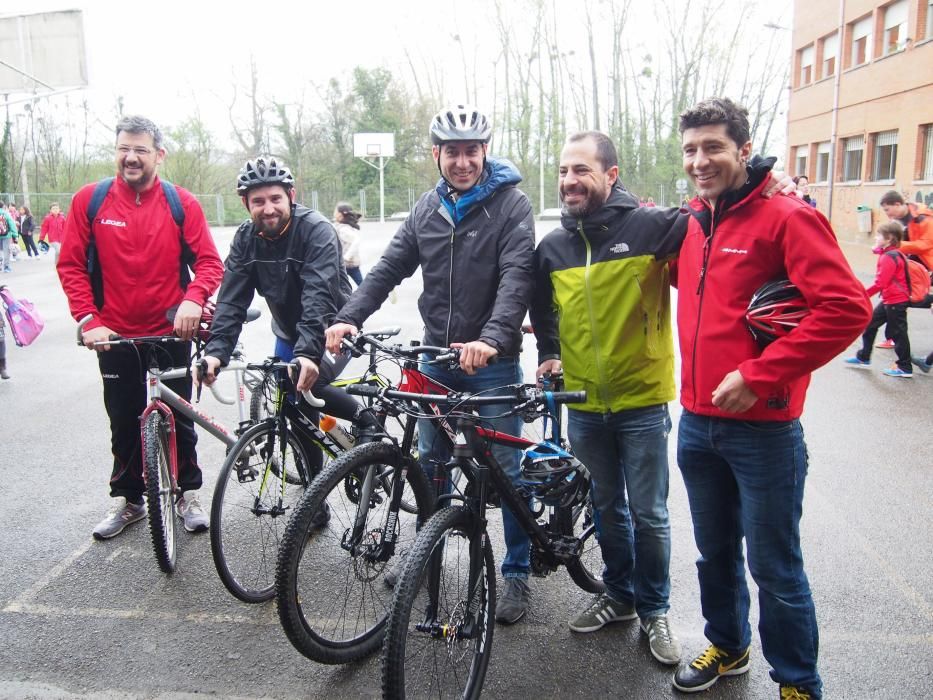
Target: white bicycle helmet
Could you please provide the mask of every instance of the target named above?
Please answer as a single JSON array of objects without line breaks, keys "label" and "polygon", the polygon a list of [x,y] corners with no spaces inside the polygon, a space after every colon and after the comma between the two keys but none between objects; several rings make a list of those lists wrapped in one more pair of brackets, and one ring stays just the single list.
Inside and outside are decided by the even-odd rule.
[{"label": "white bicycle helmet", "polygon": [[479,141],[487,144],[491,138],[492,130],[491,125],[485,115],[473,106],[467,105],[453,105],[438,112],[432,119],[429,131],[432,144],[437,145],[452,141]]}]

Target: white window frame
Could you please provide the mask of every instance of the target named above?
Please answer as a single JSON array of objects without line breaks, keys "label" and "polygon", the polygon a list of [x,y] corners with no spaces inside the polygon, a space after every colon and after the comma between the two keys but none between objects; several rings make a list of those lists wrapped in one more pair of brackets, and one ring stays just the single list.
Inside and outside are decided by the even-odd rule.
[{"label": "white window frame", "polygon": [[800,50],[800,62],[799,85],[800,87],[811,84],[814,80],[815,46],[812,44]]},{"label": "white window frame", "polygon": [[895,177],[897,158],[898,130],[890,130],[874,134],[873,144],[871,181],[893,181]]},{"label": "white window frame", "polygon": [[824,183],[829,181],[829,170],[831,150],[831,143],[828,141],[817,144],[815,179],[815,183]]},{"label": "white window frame", "polygon": [[[871,61],[872,55],[872,31],[873,17],[869,15],[853,23],[852,28],[852,43],[850,49],[850,61],[851,67],[863,65]],[[858,41],[863,38],[866,40],[865,47],[865,60],[861,63],[857,63],[857,53],[856,48]]]},{"label": "white window frame", "polygon": [[[851,137],[842,139],[842,147],[843,151],[841,181],[846,182],[857,182],[861,180],[864,163],[865,136],[861,135]],[[849,173],[849,153],[859,153],[857,172]]]},{"label": "white window frame", "polygon": [[884,7],[884,16],[882,40],[882,55],[889,55],[905,49],[908,36],[908,0],[898,0]]},{"label": "white window frame", "polygon": [[[823,38],[822,43],[822,56],[821,77],[826,78],[832,76],[839,67],[838,47],[839,45],[839,33],[836,32]],[[827,70],[827,64],[831,59],[833,62],[832,70]]]},{"label": "white window frame", "polygon": [[809,178],[808,173],[809,147],[808,144],[795,147],[794,152],[794,173],[799,176],[804,176]]},{"label": "white window frame", "polygon": [[933,124],[927,124],[923,126],[922,137],[921,164],[920,181],[933,182]]}]

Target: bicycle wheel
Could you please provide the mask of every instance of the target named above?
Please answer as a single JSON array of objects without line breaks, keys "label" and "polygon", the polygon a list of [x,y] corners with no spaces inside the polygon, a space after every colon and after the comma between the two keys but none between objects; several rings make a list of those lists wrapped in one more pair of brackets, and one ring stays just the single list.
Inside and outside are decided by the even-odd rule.
[{"label": "bicycle wheel", "polygon": [[[397,587],[386,630],[382,670],[383,698],[427,697],[479,698],[492,649],[495,603],[495,569],[492,549],[485,532],[474,527],[474,514],[460,506],[444,508],[433,515],[421,530]],[[469,584],[471,540],[483,537],[482,558],[479,577],[472,591]],[[428,580],[439,571],[436,605],[430,601]]]},{"label": "bicycle wheel", "polygon": [[250,423],[257,423],[264,419],[275,415],[279,398],[277,378],[274,372],[268,371],[263,374],[262,379],[251,391],[249,411]]},{"label": "bicycle wheel", "polygon": [[171,478],[168,432],[165,420],[160,413],[154,411],[146,417],[143,429],[143,451],[148,517],[153,548],[160,569],[166,573],[171,573],[175,570],[176,560],[176,545],[174,504],[175,500],[174,485]]},{"label": "bicycle wheel", "polygon": [[267,421],[248,428],[230,450],[220,471],[213,494],[210,525],[212,556],[218,573],[226,588],[237,598],[248,603],[257,603],[269,600],[274,596],[275,564],[279,543],[287,525],[287,520],[304,491],[308,479],[300,475],[297,486],[288,477],[283,485],[281,478],[282,473],[301,475],[308,474],[306,458],[300,443],[291,430],[286,430],[283,441],[275,421]]},{"label": "bicycle wheel", "polygon": [[560,516],[565,522],[565,532],[577,538],[580,544],[580,556],[567,564],[568,573],[575,584],[587,592],[600,593],[606,589],[602,580],[603,562],[601,552],[596,535],[592,504],[588,500],[583,507],[577,507],[575,520],[571,509],[562,509]]},{"label": "bicycle wheel", "polygon": [[[276,581],[278,612],[282,626],[291,642],[302,654],[318,662],[333,664],[346,663],[363,657],[379,648],[393,590],[384,583],[383,574],[411,549],[416,536],[417,518],[402,510],[392,511],[389,496],[376,484],[352,500],[348,495],[344,482],[349,474],[362,474],[387,468],[398,474],[407,469],[404,496],[416,504],[420,513],[430,513],[432,498],[430,485],[420,468],[401,458],[395,445],[387,443],[369,443],[357,447],[335,460],[316,478],[291,517],[279,551]],[[397,538],[392,556],[382,547],[389,527]],[[329,508],[329,523],[322,527],[321,507]]]}]

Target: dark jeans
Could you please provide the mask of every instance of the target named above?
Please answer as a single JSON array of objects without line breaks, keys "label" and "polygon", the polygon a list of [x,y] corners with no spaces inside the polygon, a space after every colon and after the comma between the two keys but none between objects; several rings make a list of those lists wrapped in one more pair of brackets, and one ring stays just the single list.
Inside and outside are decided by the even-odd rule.
[{"label": "dark jeans", "polygon": [[355,283],[358,288],[363,280],[363,276],[359,267],[347,267],[346,270],[347,274]]},{"label": "dark jeans", "polygon": [[808,458],[800,421],[752,422],[703,416],[684,410],[679,424],[678,461],[687,490],[696,544],[700,554],[697,564],[702,612],[706,620],[705,635],[713,645],[732,653],[746,649],[752,640],[749,619],[750,597],[745,576],[744,539],[749,570],[759,589],[759,630],[764,656],[773,668],[771,675],[776,682],[807,688],[815,699],[821,696],[821,681],[817,670],[818,632],[814,603],[803,563],[799,531]]},{"label": "dark jeans", "polygon": [[34,255],[37,257],[39,256],[39,252],[33,239],[33,235],[31,234],[20,233],[23,240],[28,256],[31,257]]},{"label": "dark jeans", "polygon": [[[111,497],[123,497],[132,502],[140,502],[145,489],[142,473],[140,416],[146,407],[145,354],[141,349],[139,356],[131,347],[117,346],[108,351],[98,353],[99,366],[103,382],[104,404],[110,419],[112,450],[114,459],[110,483]],[[197,438],[192,421],[174,411],[180,488],[184,491],[199,489],[202,483],[202,474],[197,462],[196,448]],[[158,354],[160,368],[180,367],[189,364],[190,343],[171,343],[160,347]],[[183,398],[190,401],[193,391],[190,376],[164,382]]]},{"label": "dark jeans", "polygon": [[592,477],[592,491],[597,535],[604,564],[603,578],[608,593],[615,601],[634,606],[642,620],[668,613],[670,588],[669,568],[671,547],[667,502],[669,486],[668,441],[671,425],[667,404],[601,414],[569,409],[568,434],[575,454],[588,468]]},{"label": "dark jeans", "polygon": [[910,346],[907,322],[907,303],[889,305],[880,304],[875,307],[870,321],[862,336],[862,347],[856,354],[858,358],[864,361],[870,360],[877,332],[882,325],[886,325],[886,336],[894,340],[894,347],[897,359],[897,367],[906,372],[912,372]]}]

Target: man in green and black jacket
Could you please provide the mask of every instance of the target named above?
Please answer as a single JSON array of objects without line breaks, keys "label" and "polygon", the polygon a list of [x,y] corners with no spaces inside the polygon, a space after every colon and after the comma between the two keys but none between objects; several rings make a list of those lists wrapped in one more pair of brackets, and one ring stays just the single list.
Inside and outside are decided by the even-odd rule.
[{"label": "man in green and black jacket", "polygon": [[640,618],[653,655],[664,664],[677,665],[682,652],[668,622],[670,583],[670,530],[667,506],[668,484],[667,439],[671,425],[667,403],[675,398],[674,357],[667,261],[677,255],[686,230],[686,217],[677,209],[639,208],[639,200],[619,184],[617,151],[610,138],[596,131],[571,135],[561,154],[559,184],[563,207],[561,226],[543,238],[534,255],[536,289],[530,311],[538,345],[540,373],[563,368],[566,390],[587,390],[587,402],[569,410],[569,436],[576,455],[591,470],[598,537],[604,561],[606,591],[569,624],[575,632],[593,632],[613,621]]}]

